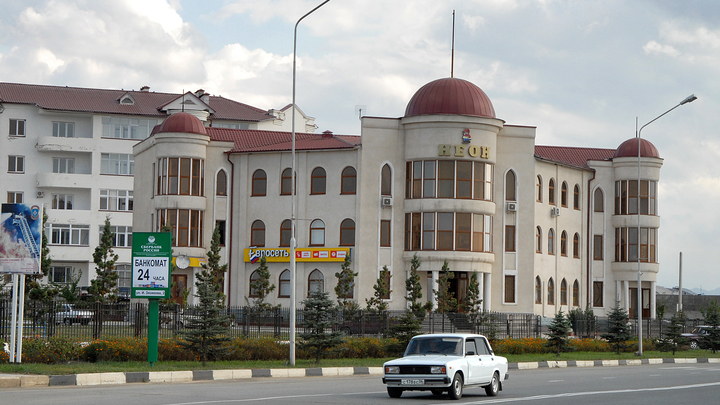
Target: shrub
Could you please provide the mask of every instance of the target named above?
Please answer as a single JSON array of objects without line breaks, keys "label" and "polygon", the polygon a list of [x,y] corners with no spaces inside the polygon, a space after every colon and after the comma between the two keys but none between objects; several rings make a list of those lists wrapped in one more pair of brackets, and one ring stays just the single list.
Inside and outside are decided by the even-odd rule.
[{"label": "shrub", "polygon": [[52,337],[47,340],[43,338],[31,338],[23,340],[22,357],[22,362],[52,364],[69,361],[78,360],[80,356],[81,348],[80,344],[71,338],[65,337]]},{"label": "shrub", "polygon": [[500,355],[507,354],[519,354],[542,353],[547,353],[548,349],[546,346],[546,339],[536,338],[522,338],[518,339],[509,338],[501,340],[497,340],[493,342],[493,348],[496,353]]},{"label": "shrub", "polygon": [[573,339],[568,343],[575,351],[592,352],[607,352],[611,350],[610,346],[607,341],[603,340],[595,339]]},{"label": "shrub", "polygon": [[116,338],[109,340],[96,340],[83,348],[81,356],[82,360],[90,362],[105,361],[140,361],[147,360],[147,340],[134,338]]},{"label": "shrub", "polygon": [[227,360],[280,360],[289,358],[289,345],[279,342],[273,338],[263,338],[257,339],[239,338],[233,340],[229,343],[230,351],[227,356]]},{"label": "shrub", "polygon": [[200,361],[199,357],[189,350],[182,346],[180,338],[171,338],[169,339],[161,339],[158,343],[158,361]]}]

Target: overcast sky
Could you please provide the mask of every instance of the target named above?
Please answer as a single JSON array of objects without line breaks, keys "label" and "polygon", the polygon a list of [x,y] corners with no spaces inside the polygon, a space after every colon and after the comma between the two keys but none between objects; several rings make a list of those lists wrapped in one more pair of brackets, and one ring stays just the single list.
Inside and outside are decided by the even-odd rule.
[{"label": "overcast sky", "polygon": [[[298,31],[297,105],[315,119],[320,131],[360,135],[356,106],[364,106],[366,115],[400,117],[413,93],[425,83],[450,75],[452,9],[456,10],[454,75],[479,85],[492,100],[497,116],[509,124],[536,126],[538,145],[577,146],[613,148],[635,135],[636,116],[642,126],[693,93],[699,100],[681,107],[644,129],[643,136],[655,144],[664,160],[660,186],[660,285],[670,287],[678,285],[678,252],[683,251],[683,287],[711,290],[720,287],[720,265],[716,254],[720,249],[720,140],[718,135],[720,104],[720,3],[716,0],[579,0],[573,1],[539,0],[332,0],[302,22]],[[285,0],[194,1],[190,0],[0,0],[0,81],[87,87],[137,89],[146,84],[154,91],[177,92],[201,89],[264,109],[279,108],[291,103],[293,27],[298,18],[323,1]]]}]

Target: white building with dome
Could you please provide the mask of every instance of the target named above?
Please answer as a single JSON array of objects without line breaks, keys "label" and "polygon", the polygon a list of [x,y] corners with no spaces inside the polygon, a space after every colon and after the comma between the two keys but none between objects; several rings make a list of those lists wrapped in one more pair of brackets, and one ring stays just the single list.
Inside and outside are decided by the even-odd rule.
[{"label": "white building with dome", "polygon": [[[641,262],[644,317],[654,317],[659,223],[656,192],[662,160],[652,143],[642,140],[641,182],[638,188],[638,140],[633,138],[613,149],[535,145],[536,127],[510,125],[496,116],[491,101],[480,88],[462,79],[444,78],[424,85],[409,101],[404,117],[363,117],[360,136],[337,135],[327,131],[322,134],[297,134],[297,303],[315,289],[327,290],[334,299],[335,276],[346,254],[351,256],[357,276],[353,296],[363,307],[384,265],[391,271],[391,294],[386,297],[391,309],[405,309],[405,282],[413,255],[420,257],[424,299],[431,301],[445,260],[455,275],[450,288],[461,301],[465,298],[470,274],[477,272],[485,310],[532,313],[544,316],[589,306],[600,316],[617,303],[636,314],[638,254]],[[135,176],[134,231],[159,231],[165,223],[172,227],[175,240],[174,255],[188,257],[187,265],[172,274],[176,284],[194,288],[194,276],[206,254],[215,223],[222,229],[223,258],[229,265],[225,289],[230,306],[245,305],[254,294],[250,287],[260,254],[266,256],[275,290],[267,301],[287,307],[290,303],[291,133],[205,127],[192,115],[179,112],[154,129],[153,135],[134,146],[135,170],[149,175]]]}]

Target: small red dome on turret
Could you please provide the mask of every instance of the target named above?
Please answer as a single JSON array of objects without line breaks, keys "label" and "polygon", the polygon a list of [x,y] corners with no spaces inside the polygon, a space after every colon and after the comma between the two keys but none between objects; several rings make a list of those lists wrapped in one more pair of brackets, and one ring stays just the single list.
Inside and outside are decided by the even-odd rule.
[{"label": "small red dome on turret", "polygon": [[[638,138],[631,138],[622,143],[617,149],[614,156],[615,158],[626,157],[638,157]],[[640,145],[641,157],[661,158],[660,157],[658,150],[650,141],[640,138]]]},{"label": "small red dome on turret", "polygon": [[191,114],[184,112],[180,112],[174,114],[169,117],[161,124],[153,130],[153,134],[158,133],[176,132],[177,133],[192,133],[196,134],[207,135],[205,128],[201,120]]},{"label": "small red dome on turret", "polygon": [[411,99],[406,108],[405,117],[436,114],[447,115],[466,115],[482,117],[495,118],[495,111],[489,98],[479,87],[468,81],[455,78],[442,78],[429,83],[420,88]]}]

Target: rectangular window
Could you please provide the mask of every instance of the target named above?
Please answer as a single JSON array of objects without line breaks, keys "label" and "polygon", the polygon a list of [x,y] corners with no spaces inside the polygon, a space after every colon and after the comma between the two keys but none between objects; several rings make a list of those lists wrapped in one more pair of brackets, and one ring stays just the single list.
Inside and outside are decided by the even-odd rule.
[{"label": "rectangular window", "polygon": [[626,228],[616,228],[615,235],[615,261],[620,262],[637,262],[638,258],[638,250],[639,248],[640,261],[656,263],[657,239],[657,229],[653,228],[640,228],[640,239],[638,245],[638,233],[637,228]]},{"label": "rectangular window", "polygon": [[24,173],[24,156],[14,156],[10,155],[8,158],[8,173]]},{"label": "rectangular window", "polygon": [[435,250],[435,213],[423,213],[423,233],[422,238],[423,243],[422,250]]},{"label": "rectangular window", "polygon": [[391,247],[391,220],[381,220],[380,227],[380,247]]},{"label": "rectangular window", "polygon": [[89,235],[90,229],[89,225],[65,224],[46,224],[46,234],[51,244],[66,245],[85,246],[89,246]]},{"label": "rectangular window", "polygon": [[26,120],[22,119],[9,119],[9,136],[25,136],[25,128]]},{"label": "rectangular window", "polygon": [[423,161],[416,161],[412,163],[412,198],[422,198],[422,169]]},{"label": "rectangular window", "polygon": [[473,162],[465,161],[458,161],[457,164],[456,198],[461,199],[468,199],[472,198],[472,172]]},{"label": "rectangular window", "polygon": [[453,231],[454,213],[437,213],[437,250],[453,250]]},{"label": "rectangular window", "polygon": [[116,264],[114,269],[117,273],[119,277],[117,283],[120,291],[120,295],[125,294],[125,292],[129,293],[131,285],[132,269],[132,265],[128,264]]},{"label": "rectangular window", "polygon": [[173,246],[203,247],[203,211],[196,210],[162,209],[157,212],[158,224],[160,229],[167,225],[170,229],[173,236]]},{"label": "rectangular window", "polygon": [[421,213],[411,213],[411,228],[412,232],[411,239],[411,250],[420,250],[421,246]]},{"label": "rectangular window", "polygon": [[53,122],[53,137],[74,138],[74,123],[70,122]]},{"label": "rectangular window", "polygon": [[405,198],[408,199],[412,198],[412,162],[406,162],[406,168],[405,189]]},{"label": "rectangular window", "polygon": [[478,252],[482,252],[484,248],[484,216],[481,214],[473,214],[473,251]]},{"label": "rectangular window", "polygon": [[483,243],[484,241],[483,250],[484,252],[493,253],[492,246],[493,242],[492,231],[493,228],[492,223],[493,217],[489,215],[483,216],[485,224],[484,225],[484,238]]},{"label": "rectangular window", "polygon": [[204,159],[180,158],[158,158],[157,195],[185,195],[204,196]]},{"label": "rectangular window", "polygon": [[515,294],[515,275],[505,275],[504,296],[504,303],[516,303]]},{"label": "rectangular window", "polygon": [[596,307],[603,307],[604,286],[602,281],[594,281],[593,284],[593,306]]},{"label": "rectangular window", "polygon": [[73,210],[73,200],[74,196],[70,194],[52,194],[52,208],[62,210]]},{"label": "rectangular window", "polygon": [[593,256],[594,260],[603,260],[603,235],[594,235],[593,242]]},{"label": "rectangular window", "polygon": [[485,198],[484,189],[485,167],[484,163],[474,162],[474,191],[473,198],[477,200],[484,200]]},{"label": "rectangular window", "polygon": [[115,211],[133,211],[133,190],[122,190],[100,189],[100,210]]},{"label": "rectangular window", "polygon": [[[111,226],[110,230],[113,234],[113,247],[132,247],[132,226]],[[99,225],[99,240],[101,240],[104,229],[104,225]]]},{"label": "rectangular window", "polygon": [[14,204],[20,204],[24,202],[24,197],[23,192],[20,192],[10,191],[8,192],[7,193],[7,203]]},{"label": "rectangular window", "polygon": [[70,174],[75,173],[75,158],[53,158],[53,173],[63,173]]},{"label": "rectangular window", "polygon": [[515,226],[511,225],[506,225],[505,230],[505,251],[508,252],[515,252]]},{"label": "rectangular window", "polygon": [[434,198],[436,194],[436,185],[435,187],[436,179],[436,161],[425,161],[423,164],[424,168],[423,175],[423,198]]},{"label": "rectangular window", "polygon": [[134,156],[130,154],[102,153],[101,156],[101,174],[120,175],[134,175]]},{"label": "rectangular window", "polygon": [[[218,230],[219,234],[219,243],[221,246],[225,246],[226,223],[226,221],[224,220],[217,220],[216,222],[216,226]],[[288,245],[289,247],[289,242]]]},{"label": "rectangular window", "polygon": [[471,251],[471,232],[472,228],[471,219],[471,213],[456,213],[455,216],[456,221],[455,226],[455,250],[460,251]]},{"label": "rectangular window", "polygon": [[52,266],[50,270],[50,278],[53,283],[63,284],[68,283],[72,281],[72,267],[68,266]]},{"label": "rectangular window", "polygon": [[157,124],[157,120],[123,118],[115,117],[103,117],[102,120],[103,128],[102,137],[108,138],[129,139],[143,139],[147,138],[152,130]]},{"label": "rectangular window", "polygon": [[438,198],[454,198],[455,167],[455,161],[438,161],[438,187],[437,194]]}]

